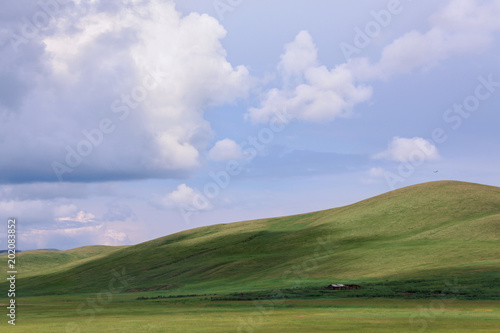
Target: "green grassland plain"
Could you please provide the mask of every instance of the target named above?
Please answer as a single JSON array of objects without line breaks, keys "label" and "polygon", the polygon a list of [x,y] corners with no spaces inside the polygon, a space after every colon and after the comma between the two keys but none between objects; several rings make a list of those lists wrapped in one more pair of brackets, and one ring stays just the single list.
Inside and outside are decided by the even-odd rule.
[{"label": "green grassland plain", "polygon": [[[179,332],[425,332],[498,332],[500,320],[500,304],[496,301],[467,301],[450,298],[431,299],[302,299],[286,300],[280,299],[257,301],[211,301],[201,298],[183,298],[164,300],[137,301],[137,295],[117,294],[108,302],[99,303],[94,295],[46,296],[19,300],[20,311],[16,327],[8,327],[2,322],[2,332]],[[89,299],[96,302],[89,306]]]}]

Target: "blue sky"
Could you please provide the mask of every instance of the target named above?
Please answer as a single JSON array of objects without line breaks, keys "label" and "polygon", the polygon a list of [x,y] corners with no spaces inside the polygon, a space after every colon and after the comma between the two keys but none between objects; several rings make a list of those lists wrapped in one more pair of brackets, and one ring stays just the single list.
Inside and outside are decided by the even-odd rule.
[{"label": "blue sky", "polygon": [[[500,186],[499,168],[500,80],[500,0],[453,0],[436,2],[400,1],[287,1],[236,0],[144,1],[140,0],[90,1],[47,0],[42,2],[22,1],[5,4],[0,17],[0,217],[18,217],[18,247],[23,250],[41,248],[67,249],[92,244],[118,245],[133,244],[194,227],[319,210],[349,204],[397,188],[428,181],[451,179]],[[6,246],[5,230],[0,230],[0,249]]]}]

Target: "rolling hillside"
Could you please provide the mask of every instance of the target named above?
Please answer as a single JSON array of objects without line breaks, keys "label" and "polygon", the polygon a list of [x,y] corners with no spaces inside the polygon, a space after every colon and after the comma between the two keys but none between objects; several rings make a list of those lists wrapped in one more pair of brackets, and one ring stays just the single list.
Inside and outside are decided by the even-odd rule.
[{"label": "rolling hillside", "polygon": [[500,188],[476,184],[450,181],[440,181],[412,186],[394,191],[344,207],[300,215],[216,225],[189,230],[84,259],[76,265],[63,264],[50,271],[42,268],[44,259],[40,259],[39,272],[47,272],[36,276],[20,277],[18,287],[21,295],[97,292],[109,289],[117,274],[126,274],[125,291],[163,290],[173,293],[206,293],[226,291],[247,291],[263,289],[288,288],[306,285],[324,285],[337,281],[355,283],[416,278],[450,279],[454,276],[481,277],[488,283],[497,278],[500,265],[498,246],[500,219]]}]

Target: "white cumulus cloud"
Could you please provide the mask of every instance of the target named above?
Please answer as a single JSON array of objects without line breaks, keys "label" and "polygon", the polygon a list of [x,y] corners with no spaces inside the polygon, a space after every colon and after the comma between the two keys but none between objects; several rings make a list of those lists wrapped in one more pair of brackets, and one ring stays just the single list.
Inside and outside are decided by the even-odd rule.
[{"label": "white cumulus cloud", "polygon": [[77,2],[70,11],[58,12],[58,21],[27,42],[19,44],[17,54],[10,46],[0,49],[0,68],[1,78],[5,74],[10,82],[12,100],[6,104],[0,103],[0,150],[11,158],[0,161],[2,181],[17,183],[60,180],[54,171],[54,161],[67,166],[71,169],[62,171],[62,180],[89,181],[160,177],[176,177],[192,170],[199,165],[199,152],[206,149],[213,137],[210,123],[203,118],[206,107],[227,103],[246,96],[251,82],[247,67],[229,64],[221,41],[227,32],[216,19],[205,14],[191,13],[184,16],[176,10],[173,1],[151,0],[115,7],[107,7],[98,2],[87,3]]},{"label": "white cumulus cloud", "polygon": [[176,208],[181,208],[189,210],[195,210],[199,211],[212,209],[213,205],[202,195],[198,193],[192,188],[185,184],[179,184],[175,190],[161,197],[157,197],[153,199],[153,204],[160,207],[169,209]]},{"label": "white cumulus cloud", "polygon": [[210,150],[208,153],[208,158],[217,161],[223,161],[240,159],[244,157],[240,146],[234,141],[230,139],[226,138],[217,142]]},{"label": "white cumulus cloud", "polygon": [[281,61],[279,66],[286,75],[301,75],[309,68],[316,67],[317,63],[317,52],[316,47],[310,34],[306,31],[301,31],[296,37],[294,41],[285,45],[285,51],[281,56]]},{"label": "white cumulus cloud", "polygon": [[373,156],[376,159],[386,159],[399,162],[418,161],[422,162],[425,161],[431,161],[438,160],[440,157],[437,147],[428,141],[420,137],[406,138],[394,137],[386,150]]},{"label": "white cumulus cloud", "polygon": [[261,106],[257,108],[250,108],[246,116],[254,122],[267,122],[274,113],[284,111],[300,120],[316,122],[333,120],[338,117],[344,117],[349,115],[352,108],[357,104],[367,100],[371,97],[372,89],[367,86],[357,84],[355,78],[348,67],[344,64],[331,69],[317,65],[317,59],[316,48],[309,33],[302,30],[296,37],[294,41],[286,45],[284,54],[282,54],[279,66],[282,75],[283,85],[281,89],[275,88],[268,91],[261,102]]}]

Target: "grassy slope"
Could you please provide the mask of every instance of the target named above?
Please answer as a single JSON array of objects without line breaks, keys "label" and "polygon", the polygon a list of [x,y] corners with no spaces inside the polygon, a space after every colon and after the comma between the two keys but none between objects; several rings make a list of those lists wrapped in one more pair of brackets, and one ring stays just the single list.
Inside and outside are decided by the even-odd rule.
[{"label": "grassy slope", "polygon": [[448,181],[422,184],[394,191],[345,207],[301,215],[217,225],[189,230],[118,250],[70,268],[62,267],[56,272],[18,280],[18,285],[22,295],[77,292],[95,292],[109,289],[114,278],[113,271],[127,272],[127,289],[136,290],[172,289],[178,293],[195,292],[241,291],[314,284],[324,284],[337,281],[352,282],[425,276],[438,277],[457,275],[492,274],[500,265],[498,253],[498,228],[500,224],[500,188],[475,184]]}]

